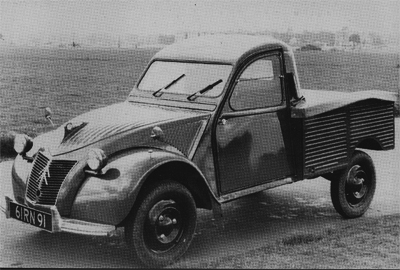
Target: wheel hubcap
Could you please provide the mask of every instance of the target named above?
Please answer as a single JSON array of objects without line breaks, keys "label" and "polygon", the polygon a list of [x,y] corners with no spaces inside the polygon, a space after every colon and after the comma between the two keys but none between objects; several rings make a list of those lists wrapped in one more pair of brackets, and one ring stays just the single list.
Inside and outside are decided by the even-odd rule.
[{"label": "wheel hubcap", "polygon": [[176,202],[172,200],[164,200],[155,204],[149,212],[147,225],[145,229],[146,231],[145,236],[146,242],[151,249],[157,252],[163,252],[168,250],[175,246],[175,245],[180,239],[182,235],[183,230],[182,217],[181,211]]},{"label": "wheel hubcap", "polygon": [[354,165],[350,170],[347,177],[346,186],[346,197],[349,204],[354,205],[362,201],[368,191],[368,186],[367,175],[363,169],[358,165]]}]

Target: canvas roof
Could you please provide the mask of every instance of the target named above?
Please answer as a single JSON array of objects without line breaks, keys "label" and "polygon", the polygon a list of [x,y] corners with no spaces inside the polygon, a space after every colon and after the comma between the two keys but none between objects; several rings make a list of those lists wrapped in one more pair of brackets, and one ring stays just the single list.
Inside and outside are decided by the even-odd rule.
[{"label": "canvas roof", "polygon": [[286,51],[290,50],[290,47],[284,43],[278,40],[268,36],[238,35],[211,35],[188,39],[173,44],[163,49],[156,54],[152,59],[165,59],[184,60],[201,61],[220,62],[234,64],[245,54],[251,51],[265,50],[282,48]]}]

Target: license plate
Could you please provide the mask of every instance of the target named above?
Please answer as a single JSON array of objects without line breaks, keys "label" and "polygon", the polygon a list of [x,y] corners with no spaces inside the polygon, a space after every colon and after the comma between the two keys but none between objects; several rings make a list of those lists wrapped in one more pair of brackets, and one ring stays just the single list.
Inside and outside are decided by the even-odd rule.
[{"label": "license plate", "polygon": [[51,232],[52,230],[52,218],[51,214],[40,211],[24,206],[14,203],[10,201],[9,203],[10,217],[11,217],[18,220]]}]

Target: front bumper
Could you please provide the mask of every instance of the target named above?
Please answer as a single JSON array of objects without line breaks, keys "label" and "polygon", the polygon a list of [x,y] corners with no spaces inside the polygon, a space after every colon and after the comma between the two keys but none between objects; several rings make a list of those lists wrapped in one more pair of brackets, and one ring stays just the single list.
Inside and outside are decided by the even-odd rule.
[{"label": "front bumper", "polygon": [[[52,224],[51,233],[64,232],[86,235],[97,236],[110,236],[112,232],[117,228],[112,225],[103,224],[88,222],[76,219],[62,218],[55,206],[51,206],[48,210],[52,220]],[[11,218],[10,209],[10,202],[20,205],[10,198],[6,196],[5,199],[6,203],[5,206],[1,206],[0,210],[5,213],[7,219]],[[22,204],[21,206],[25,208],[30,208]]]}]

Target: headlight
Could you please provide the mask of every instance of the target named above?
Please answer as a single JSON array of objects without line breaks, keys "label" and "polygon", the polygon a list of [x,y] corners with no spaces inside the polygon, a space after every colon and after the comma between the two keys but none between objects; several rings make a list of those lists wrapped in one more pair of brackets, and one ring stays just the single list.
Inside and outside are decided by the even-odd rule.
[{"label": "headlight", "polygon": [[91,170],[96,171],[100,171],[107,163],[107,158],[103,150],[96,148],[94,149],[90,149],[88,153],[87,165],[88,165]]},{"label": "headlight", "polygon": [[19,154],[23,156],[32,148],[33,144],[33,140],[28,135],[22,134],[17,134],[14,139],[14,150]]}]

